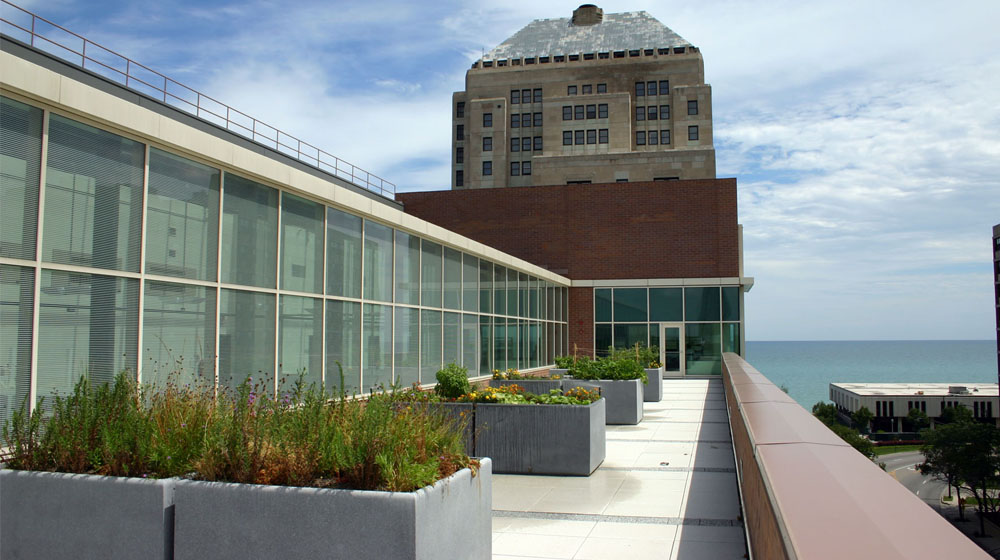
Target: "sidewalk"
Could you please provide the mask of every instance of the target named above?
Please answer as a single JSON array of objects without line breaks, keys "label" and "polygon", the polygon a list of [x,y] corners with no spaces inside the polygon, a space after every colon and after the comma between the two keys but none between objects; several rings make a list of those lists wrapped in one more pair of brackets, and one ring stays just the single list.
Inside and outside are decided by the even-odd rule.
[{"label": "sidewalk", "polygon": [[493,558],[498,560],[585,559],[653,559],[704,560],[742,559],[746,553],[729,428],[721,379],[664,379],[663,401],[644,404],[644,420],[637,426],[607,426],[607,456],[602,466],[589,477],[493,475]]},{"label": "sidewalk", "polygon": [[953,501],[951,503],[940,501],[938,506],[930,506],[936,510],[955,527],[961,531],[971,540],[977,544],[993,557],[1000,559],[1000,538],[992,537],[991,536],[983,537],[976,536],[979,530],[979,521],[975,506],[969,506],[965,507],[965,521],[959,521],[959,513],[957,504]]}]

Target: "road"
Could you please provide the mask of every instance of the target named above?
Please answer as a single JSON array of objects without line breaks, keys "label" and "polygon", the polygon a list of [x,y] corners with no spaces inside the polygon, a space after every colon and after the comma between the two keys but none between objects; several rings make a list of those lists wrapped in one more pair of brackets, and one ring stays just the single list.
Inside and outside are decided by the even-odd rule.
[{"label": "road", "polygon": [[924,461],[923,455],[918,451],[884,455],[878,459],[885,463],[887,472],[927,504],[940,513],[941,509],[940,499],[943,493],[948,492],[945,484],[928,476],[921,475],[916,466]]}]

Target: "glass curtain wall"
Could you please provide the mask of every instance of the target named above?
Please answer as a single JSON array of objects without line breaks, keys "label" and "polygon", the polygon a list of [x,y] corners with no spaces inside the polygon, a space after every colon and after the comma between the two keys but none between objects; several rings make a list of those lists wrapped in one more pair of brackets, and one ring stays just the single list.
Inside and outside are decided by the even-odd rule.
[{"label": "glass curtain wall", "polygon": [[[449,361],[466,366],[472,375],[488,374],[492,369],[541,367],[566,350],[566,287],[363,217],[202,162],[5,97],[0,99],[0,422],[25,400],[67,393],[82,374],[105,382],[122,370],[135,371],[144,383],[201,383],[233,389],[248,379],[269,391],[280,391],[299,378],[351,395],[379,386],[435,383],[435,373]],[[42,170],[42,151],[49,153]]]},{"label": "glass curtain wall", "polygon": [[638,344],[659,346],[659,323],[683,323],[685,337],[685,364],[686,374],[721,374],[721,357],[723,352],[741,352],[740,286],[712,286],[706,287],[602,288],[594,288],[594,314],[595,320],[594,347],[599,355],[606,355],[610,348],[627,348]]}]

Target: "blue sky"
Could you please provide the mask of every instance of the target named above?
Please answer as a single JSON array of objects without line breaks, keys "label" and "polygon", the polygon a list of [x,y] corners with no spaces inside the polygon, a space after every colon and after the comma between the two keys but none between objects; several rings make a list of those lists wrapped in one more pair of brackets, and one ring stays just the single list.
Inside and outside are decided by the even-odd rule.
[{"label": "blue sky", "polygon": [[[1000,32],[1000,3],[990,0],[954,2],[838,1],[600,2],[606,13],[645,10],[698,47],[705,57],[706,79],[712,86],[718,176],[739,179],[740,222],[744,225],[745,273],[757,279],[747,298],[747,337],[751,340],[984,339],[995,337],[990,231],[1000,220]],[[536,18],[567,17],[580,2],[276,2],[219,0],[163,2],[32,0],[19,5],[396,183],[400,191],[442,189],[449,185],[450,93],[464,89],[464,73],[473,60]]]}]

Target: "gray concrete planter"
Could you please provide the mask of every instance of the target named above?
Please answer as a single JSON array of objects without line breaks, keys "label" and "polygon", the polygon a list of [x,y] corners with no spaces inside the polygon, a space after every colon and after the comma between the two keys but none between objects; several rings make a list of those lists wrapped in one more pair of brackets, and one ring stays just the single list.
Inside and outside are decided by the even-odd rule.
[{"label": "gray concrete planter", "polygon": [[658,368],[646,368],[645,371],[647,375],[647,382],[643,387],[643,402],[658,402],[662,400],[662,369]]},{"label": "gray concrete planter", "polygon": [[564,368],[553,368],[549,370],[549,375],[552,376],[558,375],[564,377],[565,377],[569,374],[569,370]]},{"label": "gray concrete planter", "polygon": [[643,385],[641,379],[627,380],[584,380],[569,379],[564,381],[562,389],[567,390],[575,386],[579,386],[590,389],[596,386],[600,388],[602,396],[607,400],[606,423],[613,425],[636,425],[643,419]]},{"label": "gray concrete planter", "polygon": [[476,404],[476,451],[478,455],[492,457],[497,473],[524,474],[571,475],[588,476],[604,461],[606,452],[605,428],[606,398],[587,405]]},{"label": "gray concrete planter", "polygon": [[176,479],[153,480],[138,478],[7,470],[0,471],[0,559],[72,559],[85,558],[132,559],[137,558],[172,559],[173,531],[173,491]]},{"label": "gray concrete planter", "polygon": [[491,379],[489,383],[491,387],[500,387],[510,385],[518,385],[525,389],[528,393],[537,394],[547,394],[553,389],[561,389],[562,383],[561,379],[532,379],[510,380],[499,380]]},{"label": "gray concrete planter", "polygon": [[484,458],[475,478],[467,468],[429,487],[412,492],[386,492],[287,487],[178,480],[175,493],[176,515],[176,559],[317,558],[384,559],[428,559],[447,558],[490,559],[492,549],[491,542],[492,472],[490,459]]}]

